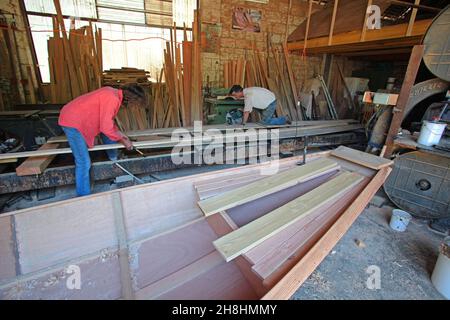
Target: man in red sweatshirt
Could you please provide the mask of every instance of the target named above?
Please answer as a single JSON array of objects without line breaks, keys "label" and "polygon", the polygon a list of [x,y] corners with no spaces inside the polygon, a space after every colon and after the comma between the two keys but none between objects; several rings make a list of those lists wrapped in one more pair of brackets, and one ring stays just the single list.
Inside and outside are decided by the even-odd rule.
[{"label": "man in red sweatshirt", "polygon": [[[118,90],[111,87],[104,87],[81,96],[66,104],[61,110],[58,123],[62,128],[66,135],[75,160],[76,189],[78,197],[90,194],[90,177],[89,173],[91,164],[88,148],[93,148],[95,137],[100,134],[103,143],[108,144],[120,142],[129,150],[134,147],[128,137],[120,131],[114,123],[114,119],[123,103],[137,103],[144,106],[145,91],[137,85],[127,85]],[[118,150],[107,150],[108,157],[113,161],[117,160]]]}]

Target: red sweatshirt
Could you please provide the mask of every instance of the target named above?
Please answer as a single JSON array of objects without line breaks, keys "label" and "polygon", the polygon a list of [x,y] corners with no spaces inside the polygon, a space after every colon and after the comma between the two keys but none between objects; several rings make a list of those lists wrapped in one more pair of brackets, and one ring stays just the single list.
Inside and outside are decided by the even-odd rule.
[{"label": "red sweatshirt", "polygon": [[109,87],[104,87],[81,96],[66,104],[61,110],[58,123],[61,126],[76,128],[83,136],[89,148],[93,147],[95,138],[98,134],[103,133],[114,141],[122,140],[123,136],[114,123],[114,119],[122,103],[123,97],[122,90]]}]

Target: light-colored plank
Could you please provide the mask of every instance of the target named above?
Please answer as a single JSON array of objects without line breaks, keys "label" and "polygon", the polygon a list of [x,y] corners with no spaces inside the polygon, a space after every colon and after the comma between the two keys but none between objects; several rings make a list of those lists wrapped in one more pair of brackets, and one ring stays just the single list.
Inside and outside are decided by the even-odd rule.
[{"label": "light-colored plank", "polygon": [[159,297],[184,284],[206,272],[224,263],[223,260],[220,255],[220,254],[215,251],[188,265],[184,268],[171,274],[165,278],[136,292],[136,299],[154,299]]},{"label": "light-colored plank", "polygon": [[[408,28],[406,34],[406,36],[411,36],[412,30],[414,25],[418,10],[417,8],[413,8],[412,11],[410,19],[408,24]],[[420,5],[420,0],[415,0],[415,6]]]},{"label": "light-colored plank", "polygon": [[331,152],[331,155],[359,164],[372,169],[378,170],[385,167],[393,165],[393,161],[380,157],[360,151],[343,146],[341,146]]},{"label": "light-colored plank", "polygon": [[345,172],[337,177],[327,182],[308,193],[269,213],[264,216],[213,242],[214,246],[224,257],[226,261],[230,261],[236,257],[248,251],[261,243],[265,240],[283,230],[300,219],[305,217],[311,214],[326,202],[332,202],[338,199],[346,192],[364,179],[358,174]]},{"label": "light-colored plank", "polygon": [[339,167],[336,162],[324,158],[309,163],[266,178],[228,192],[221,195],[197,202],[206,216],[240,205],[290,187],[302,182],[305,182],[326,173],[338,170]]},{"label": "light-colored plank", "polygon": [[218,238],[206,222],[203,217],[201,220],[196,220],[183,227],[150,239],[149,240],[132,246],[130,250],[139,258],[134,267],[135,283],[138,288],[143,288],[159,281],[177,271],[182,269],[214,251],[216,251],[211,242]]},{"label": "light-colored plank", "polygon": [[[50,155],[46,156],[34,157],[27,158],[22,164],[16,168],[16,174],[19,176],[35,175],[43,173],[47,167],[55,157],[57,155]],[[39,148],[39,150],[46,150],[57,149],[59,145],[55,143],[51,144],[50,143],[46,143]]]},{"label": "light-colored plank", "polygon": [[328,203],[313,214],[299,221],[275,236],[268,239],[260,245],[259,252],[249,252],[245,255],[252,257],[251,261],[255,263],[253,270],[264,279],[267,279],[276,272],[278,268],[287,262],[292,263],[299,260],[307,251],[324,233],[337,219],[345,210],[368,183],[369,179],[367,178],[343,195],[333,203]]},{"label": "light-colored plank", "polygon": [[292,269],[264,296],[262,300],[274,300],[289,299],[292,295],[317,267],[347,231],[369,202],[376,192],[382,186],[392,169],[387,167],[380,170],[365,188],[358,197],[347,209],[330,229],[324,235]]}]

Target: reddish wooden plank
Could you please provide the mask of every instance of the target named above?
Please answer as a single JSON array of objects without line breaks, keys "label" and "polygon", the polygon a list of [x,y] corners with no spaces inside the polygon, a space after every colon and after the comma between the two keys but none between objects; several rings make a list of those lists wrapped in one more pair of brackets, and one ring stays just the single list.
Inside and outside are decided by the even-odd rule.
[{"label": "reddish wooden plank", "polygon": [[[51,155],[47,156],[31,157],[24,161],[21,165],[16,168],[16,174],[19,176],[35,175],[43,173],[47,167],[55,157],[57,155]],[[56,149],[58,148],[59,144],[51,143],[46,143],[39,148],[39,150],[43,150]]]},{"label": "reddish wooden plank", "polygon": [[289,270],[289,271],[262,299],[266,300],[277,299],[289,299],[292,295],[317,267],[347,231],[369,202],[376,192],[382,185],[392,170],[391,168],[387,167],[380,170],[359,195],[325,234],[318,240],[298,263]]},{"label": "reddish wooden plank", "polygon": [[236,265],[232,263],[226,263],[224,260],[220,265],[198,276],[190,281],[157,298],[162,300],[171,299],[178,300],[182,299],[205,300],[229,300],[227,299],[239,300],[258,299],[258,295],[254,291],[248,282],[243,276]]},{"label": "reddish wooden plank", "polygon": [[365,180],[341,197],[338,201],[329,204],[318,210],[316,214],[301,220],[293,226],[287,228],[281,236],[273,237],[259,248],[259,252],[255,251],[249,254],[254,265],[253,270],[264,279],[267,279],[274,274],[278,270],[278,277],[280,272],[287,272],[291,266],[303,256],[309,249],[337,219],[364,188],[368,184],[368,179]]},{"label": "reddish wooden plank", "polygon": [[135,246],[133,245],[131,250],[136,253],[139,258],[137,268],[134,272],[137,286],[142,288],[160,280],[194,262],[215,250],[212,243],[217,237],[206,221],[203,218],[178,229],[160,236],[151,239]]}]

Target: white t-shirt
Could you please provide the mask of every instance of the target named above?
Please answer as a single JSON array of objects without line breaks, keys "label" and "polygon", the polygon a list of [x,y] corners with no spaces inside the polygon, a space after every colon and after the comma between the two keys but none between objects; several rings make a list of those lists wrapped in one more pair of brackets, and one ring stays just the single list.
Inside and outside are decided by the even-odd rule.
[{"label": "white t-shirt", "polygon": [[245,103],[244,111],[251,112],[253,108],[263,110],[267,108],[270,104],[276,100],[276,95],[269,90],[265,88],[257,87],[250,87],[243,90],[244,96],[244,105]]}]

